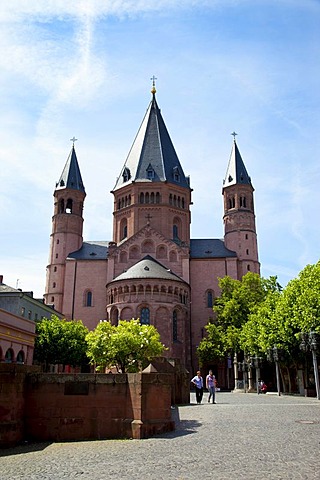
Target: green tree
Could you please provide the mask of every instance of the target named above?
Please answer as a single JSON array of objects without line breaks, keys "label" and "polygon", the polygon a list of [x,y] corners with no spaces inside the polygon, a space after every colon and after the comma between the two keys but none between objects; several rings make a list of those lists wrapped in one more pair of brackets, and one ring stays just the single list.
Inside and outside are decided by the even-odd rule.
[{"label": "green tree", "polygon": [[50,319],[44,319],[36,324],[36,333],[34,357],[35,360],[45,365],[45,370],[48,369],[49,364],[59,364],[77,366],[87,363],[86,351],[87,349],[86,337],[88,330],[81,321],[68,321],[64,319],[60,319],[56,315],[52,315]]},{"label": "green tree", "polygon": [[206,325],[207,336],[201,341],[197,351],[199,359],[202,364],[215,358],[221,358],[232,352],[238,351],[243,343],[243,327],[248,321],[250,317],[265,300],[269,294],[279,292],[281,288],[275,276],[268,279],[261,278],[258,274],[248,272],[240,281],[227,276],[218,280],[221,293],[220,297],[216,299],[214,304],[213,309],[216,314],[216,319],[213,323]]},{"label": "green tree", "polygon": [[147,366],[151,359],[162,354],[165,348],[161,342],[159,333],[154,326],[148,325],[141,325],[138,318],[137,320],[125,321],[120,320],[118,326],[111,326],[109,322],[100,322],[94,331],[88,333],[87,337],[88,347],[88,354],[91,363],[98,365],[99,369],[103,370],[107,367],[115,366],[123,372],[136,372]]}]

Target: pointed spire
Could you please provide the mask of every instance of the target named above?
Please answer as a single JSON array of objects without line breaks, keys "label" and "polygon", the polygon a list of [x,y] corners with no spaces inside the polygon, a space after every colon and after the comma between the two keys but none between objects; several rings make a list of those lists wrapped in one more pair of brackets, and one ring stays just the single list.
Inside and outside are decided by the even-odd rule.
[{"label": "pointed spire", "polygon": [[234,132],[231,134],[234,138],[233,145],[226,174],[225,178],[223,182],[223,188],[233,185],[238,184],[248,184],[252,186],[251,181],[246,169],[240,153],[237,145],[235,136],[238,134]]},{"label": "pointed spire", "polygon": [[60,178],[56,186],[56,190],[65,188],[79,190],[85,193],[85,189],[83,184],[79,166],[75,150],[74,143],[76,140],[74,136],[71,140],[73,143],[72,148],[67,160]]},{"label": "pointed spire", "polygon": [[152,77],[153,82],[152,93],[152,98],[138,132],[129,153],[125,163],[117,180],[114,190],[120,188],[124,185],[135,181],[150,182],[168,182],[179,185],[186,188],[190,188],[188,179],[186,178],[177,155],[163,119],[155,97],[155,77]]}]

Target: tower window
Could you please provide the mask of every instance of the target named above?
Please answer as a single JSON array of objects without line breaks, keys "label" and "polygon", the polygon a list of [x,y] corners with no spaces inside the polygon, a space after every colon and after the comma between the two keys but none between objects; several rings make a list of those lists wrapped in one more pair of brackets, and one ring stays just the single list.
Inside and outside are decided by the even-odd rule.
[{"label": "tower window", "polygon": [[178,339],[178,325],[177,312],[175,309],[173,312],[172,323],[172,328],[173,340],[175,343]]},{"label": "tower window", "polygon": [[247,267],[247,271],[250,271],[250,265],[248,263]]},{"label": "tower window", "polygon": [[177,239],[179,238],[178,233],[178,227],[175,223],[173,226],[173,239]]},{"label": "tower window", "polygon": [[64,199],[61,199],[59,202],[59,213],[64,213]]},{"label": "tower window", "polygon": [[235,197],[232,197],[228,199],[228,208],[230,209],[235,208]]},{"label": "tower window", "polygon": [[122,219],[120,227],[120,240],[125,240],[123,239],[127,238],[127,219]]},{"label": "tower window", "polygon": [[130,178],[131,177],[130,170],[126,167],[123,172],[122,177],[123,175],[123,182],[127,182]]},{"label": "tower window", "polygon": [[85,306],[90,307],[92,306],[92,292],[90,291],[89,290],[86,294],[86,299]]},{"label": "tower window", "polygon": [[173,168],[173,175],[174,181],[179,182],[180,182],[180,173],[178,168],[177,166]]},{"label": "tower window", "polygon": [[144,193],[140,193],[140,203],[143,204],[144,204]]},{"label": "tower window", "polygon": [[150,312],[149,308],[145,307],[141,309],[140,318],[140,324],[143,325],[150,325]]},{"label": "tower window", "polygon": [[66,209],[65,213],[70,214],[72,214],[73,208],[73,200],[69,198],[67,201],[66,208]]},{"label": "tower window", "polygon": [[249,255],[249,249],[246,249],[246,254]]},{"label": "tower window", "polygon": [[207,294],[207,306],[208,308],[212,308],[213,306],[213,295],[212,291],[208,291]]},{"label": "tower window", "polygon": [[242,207],[246,208],[246,197],[242,196],[240,196],[240,207]]},{"label": "tower window", "polygon": [[57,287],[56,286],[56,282],[53,282],[53,288]]},{"label": "tower window", "polygon": [[147,169],[147,178],[151,180],[155,177],[155,173],[153,168],[150,163]]}]

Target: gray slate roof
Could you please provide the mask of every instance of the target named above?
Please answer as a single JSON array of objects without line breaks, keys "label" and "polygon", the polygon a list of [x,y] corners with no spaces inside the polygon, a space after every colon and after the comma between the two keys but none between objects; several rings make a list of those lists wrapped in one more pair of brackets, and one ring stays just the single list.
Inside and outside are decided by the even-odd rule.
[{"label": "gray slate roof", "polygon": [[183,170],[178,158],[155,98],[155,93],[153,96],[125,163],[117,180],[114,190],[119,188],[134,181],[145,182],[169,182],[190,189],[189,183],[189,179],[185,177]]},{"label": "gray slate roof", "polygon": [[237,253],[226,248],[223,240],[219,239],[192,239],[190,242],[190,257],[195,259],[197,258],[201,259],[208,258],[216,258],[233,257],[237,257]]},{"label": "gray slate roof", "polygon": [[116,277],[113,281],[135,279],[155,279],[172,280],[179,281],[185,283],[185,281],[175,274],[151,257],[152,256],[147,255],[130,268],[125,272]]},{"label": "gray slate roof", "polygon": [[82,247],[78,250],[69,254],[67,258],[73,258],[79,260],[105,260],[108,255],[108,249],[109,241],[93,241],[91,242],[83,242]]},{"label": "gray slate roof", "polygon": [[248,184],[252,186],[251,179],[248,174],[239,151],[236,141],[234,141],[225,178],[223,182],[223,187],[226,187],[237,184]]},{"label": "gray slate roof", "polygon": [[71,151],[67,160],[61,176],[56,186],[56,190],[63,189],[65,188],[79,190],[85,192],[85,188],[84,187],[76,154],[75,149],[73,144]]},{"label": "gray slate roof", "polygon": [[[209,258],[237,257],[236,253],[226,248],[222,239],[191,239],[190,244],[190,258],[202,258],[200,259]],[[106,260],[108,257],[108,249],[109,241],[93,241],[89,242],[83,242],[82,247],[78,250],[69,254],[67,258],[72,258],[78,260]],[[143,271],[144,276],[140,278],[154,277],[155,269],[155,265],[152,265],[152,270],[146,271],[148,270]],[[163,268],[166,272],[168,276],[168,270],[151,257],[147,256],[142,259],[149,258],[156,264],[161,267],[158,273],[164,275]],[[168,278],[172,279],[173,274],[169,274]],[[129,273],[133,267],[130,268],[125,274]],[[134,267],[139,265],[139,261]],[[140,269],[143,269],[140,264]]]}]

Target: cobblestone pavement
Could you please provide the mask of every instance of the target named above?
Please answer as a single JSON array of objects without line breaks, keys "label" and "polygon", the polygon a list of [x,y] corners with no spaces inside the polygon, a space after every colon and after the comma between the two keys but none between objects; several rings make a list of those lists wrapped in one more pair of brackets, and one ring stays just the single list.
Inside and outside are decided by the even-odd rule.
[{"label": "cobblestone pavement", "polygon": [[205,393],[203,405],[197,405],[192,393],[190,405],[177,407],[172,413],[176,421],[176,431],[143,440],[111,440],[87,442],[32,444],[0,451],[0,480],[51,480],[70,479],[93,480],[114,479],[135,480],[186,480],[199,478],[227,480],[240,479],[320,479],[320,402],[314,398],[291,396],[221,393],[217,394],[217,405],[209,404]]}]

